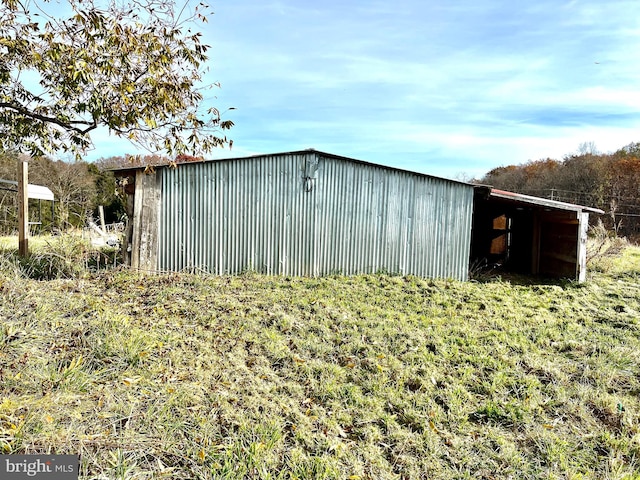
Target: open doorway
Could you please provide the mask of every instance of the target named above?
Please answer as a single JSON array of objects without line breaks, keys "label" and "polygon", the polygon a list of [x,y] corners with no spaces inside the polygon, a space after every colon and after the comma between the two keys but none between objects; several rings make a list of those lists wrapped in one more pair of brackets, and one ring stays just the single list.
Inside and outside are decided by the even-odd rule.
[{"label": "open doorway", "polygon": [[605,213],[597,209],[498,190],[483,186],[478,186],[475,192],[471,255],[471,265],[485,265],[489,268],[495,268],[514,273],[539,275],[556,278],[569,278],[581,281],[586,277],[586,244],[589,213]]}]

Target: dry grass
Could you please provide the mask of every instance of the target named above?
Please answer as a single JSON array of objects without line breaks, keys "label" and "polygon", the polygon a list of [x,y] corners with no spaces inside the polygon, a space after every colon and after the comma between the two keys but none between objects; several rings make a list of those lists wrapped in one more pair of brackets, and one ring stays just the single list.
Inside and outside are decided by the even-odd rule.
[{"label": "dry grass", "polygon": [[29,254],[27,258],[18,257],[18,238],[14,236],[8,236],[0,237],[0,269],[29,278],[43,280],[66,278],[80,278],[100,269],[115,268],[120,262],[120,247],[111,247],[107,245],[100,247],[93,246],[90,238],[79,231],[58,236],[44,235],[34,236],[28,238]]},{"label": "dry grass", "polygon": [[126,271],[111,271],[69,279],[34,281],[7,269],[0,270],[0,449],[6,453],[78,453],[82,459],[81,478],[322,479],[472,479],[640,479],[640,250],[629,248],[607,270],[595,273],[589,283],[519,285],[502,281],[462,283],[380,275],[310,279],[259,276],[207,277],[188,275],[144,276]]}]

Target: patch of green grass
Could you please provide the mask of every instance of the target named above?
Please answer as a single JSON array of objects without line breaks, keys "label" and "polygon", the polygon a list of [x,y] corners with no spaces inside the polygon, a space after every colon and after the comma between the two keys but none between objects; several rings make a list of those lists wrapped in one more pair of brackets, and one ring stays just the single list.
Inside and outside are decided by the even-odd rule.
[{"label": "patch of green grass", "polygon": [[108,268],[113,268],[118,264],[120,253],[119,248],[106,246],[102,247],[94,247],[89,239],[83,237],[81,233],[66,233],[58,236],[44,235],[28,237],[29,253],[26,257],[19,257],[18,252],[18,240],[16,236],[10,236],[0,237],[0,268],[6,272],[11,271],[14,275],[23,276],[38,280],[47,280],[63,278],[79,278],[92,271]]},{"label": "patch of green grass", "polygon": [[43,282],[0,268],[0,450],[4,453],[69,453],[81,455],[81,478],[288,479],[540,478],[575,479],[640,479],[640,296],[637,285],[640,251],[630,247],[605,271],[594,273],[588,283],[518,285],[499,280],[466,283],[384,275],[314,278],[267,277],[252,273],[231,277],[209,277],[181,274],[147,276],[128,271],[111,271]]}]

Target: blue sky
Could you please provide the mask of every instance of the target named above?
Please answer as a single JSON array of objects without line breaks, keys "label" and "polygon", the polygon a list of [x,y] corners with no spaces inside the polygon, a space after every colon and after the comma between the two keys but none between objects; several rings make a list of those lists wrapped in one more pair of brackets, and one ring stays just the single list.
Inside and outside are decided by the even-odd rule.
[{"label": "blue sky", "polygon": [[[427,0],[365,1],[221,0],[210,5],[214,13],[202,27],[207,45],[211,45],[209,81],[222,83],[207,101],[221,110],[236,107],[224,116],[237,124],[228,135],[234,140],[233,151],[217,151],[212,157],[219,158],[313,148],[331,153],[445,177],[480,176],[493,167],[549,157],[558,159],[577,150],[582,142],[593,142],[601,152],[613,151],[633,141],[640,141],[640,5],[637,1],[587,0],[518,2],[498,0],[453,0],[436,2]],[[128,144],[98,132],[89,159],[134,152]]]}]

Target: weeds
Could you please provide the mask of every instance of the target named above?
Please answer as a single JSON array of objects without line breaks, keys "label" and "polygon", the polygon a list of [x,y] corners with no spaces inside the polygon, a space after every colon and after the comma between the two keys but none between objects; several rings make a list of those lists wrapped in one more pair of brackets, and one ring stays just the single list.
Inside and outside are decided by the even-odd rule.
[{"label": "weeds", "polygon": [[623,250],[629,246],[629,242],[625,238],[619,237],[606,228],[601,219],[598,219],[598,223],[589,229],[589,240],[587,246],[587,263],[590,270],[601,271],[601,272],[611,268],[616,257],[620,256]]},{"label": "weeds", "polygon": [[28,257],[19,257],[15,248],[7,248],[11,244],[17,244],[16,238],[4,239],[0,244],[4,249],[0,251],[0,271],[9,273],[9,276],[22,276],[36,280],[69,279],[82,277],[93,271],[108,268],[113,268],[118,264],[119,250],[113,247],[93,248],[88,240],[72,234],[53,237],[34,237],[33,246]]},{"label": "weeds", "polygon": [[633,479],[640,475],[640,302],[637,286],[640,250],[629,247],[605,272],[595,273],[589,283],[517,285],[497,280],[480,283],[429,280],[380,274],[354,277],[282,278],[251,274],[228,277],[209,277],[184,274],[145,276],[129,271],[112,270],[44,282],[13,274],[12,263],[0,272],[2,302],[0,306],[0,448],[3,453],[67,453],[81,455],[81,478],[262,479],[578,478]]}]

